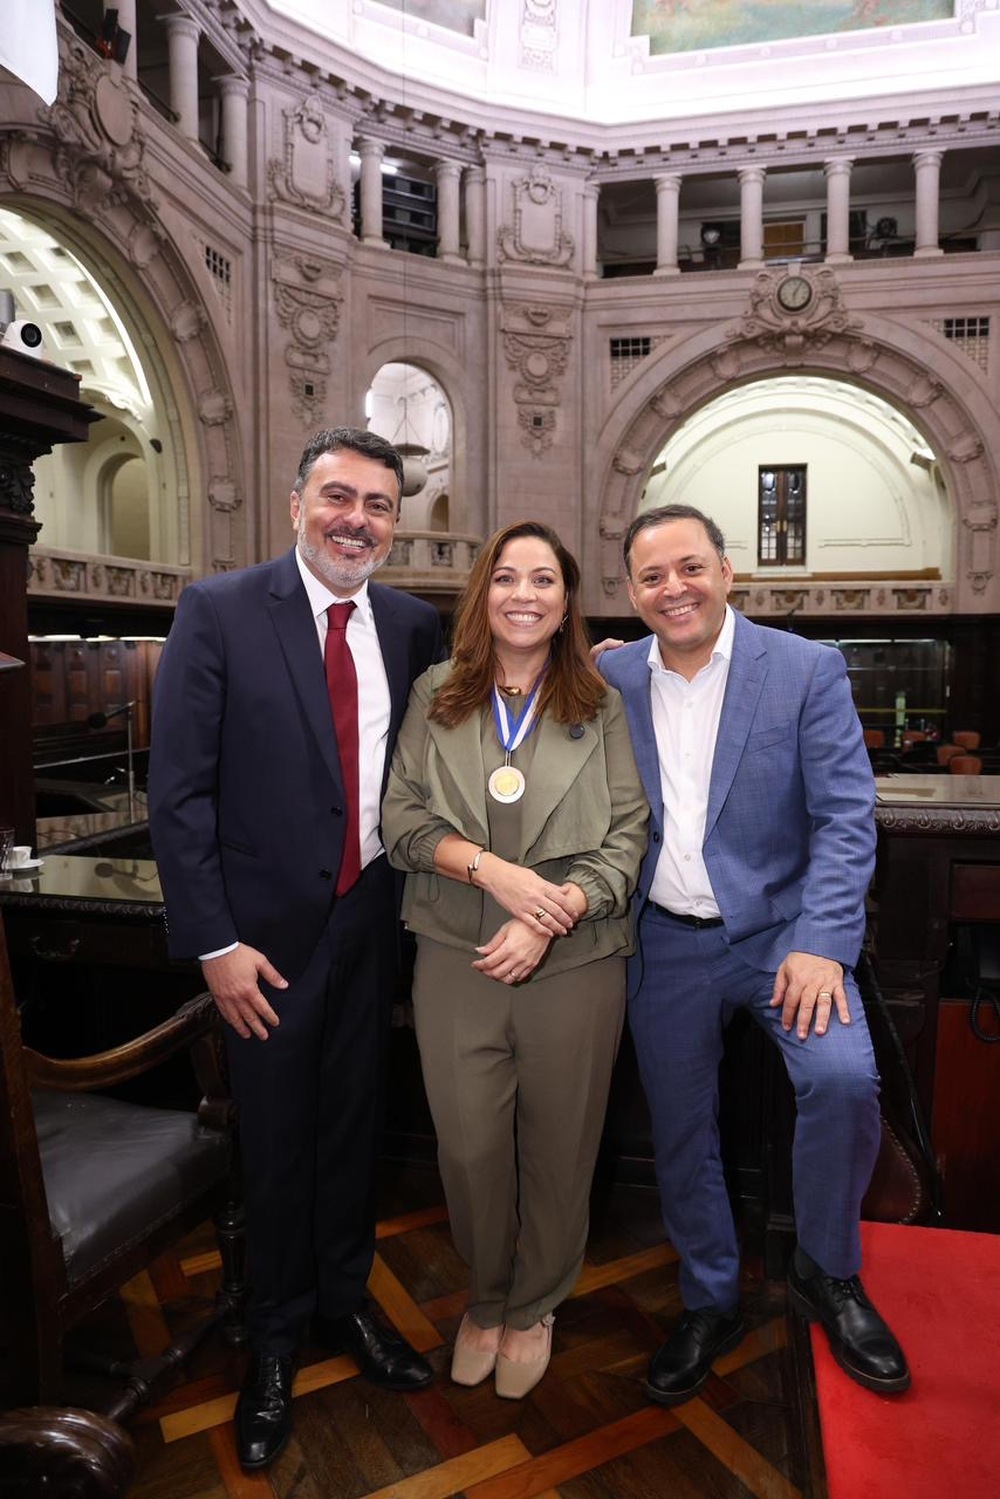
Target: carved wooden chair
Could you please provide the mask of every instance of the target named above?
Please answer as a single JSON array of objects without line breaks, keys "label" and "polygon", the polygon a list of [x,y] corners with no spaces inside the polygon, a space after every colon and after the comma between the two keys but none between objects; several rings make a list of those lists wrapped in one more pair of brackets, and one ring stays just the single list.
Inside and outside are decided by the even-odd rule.
[{"label": "carved wooden chair", "polygon": [[133,1443],[124,1429],[108,1419],[82,1409],[37,1407],[0,1413],[0,1495],[71,1497],[75,1499],[125,1499],[136,1467]]},{"label": "carved wooden chair", "polygon": [[[159,1357],[105,1367],[126,1385],[107,1400],[84,1401],[114,1420],[125,1420],[148,1399],[153,1379],[178,1366],[210,1327],[219,1324],[230,1343],[242,1342],[242,1213],[238,1202],[234,1110],[221,1074],[217,1015],[209,994],[202,994],[144,1036],[99,1055],[71,1060],[49,1059],[23,1046],[3,927],[0,921],[0,1405],[59,1405],[65,1398],[64,1335],[182,1235],[214,1216],[223,1263],[223,1285],[211,1314]],[[138,1076],[188,1048],[203,1097],[197,1113],[122,1101],[102,1093]]]}]

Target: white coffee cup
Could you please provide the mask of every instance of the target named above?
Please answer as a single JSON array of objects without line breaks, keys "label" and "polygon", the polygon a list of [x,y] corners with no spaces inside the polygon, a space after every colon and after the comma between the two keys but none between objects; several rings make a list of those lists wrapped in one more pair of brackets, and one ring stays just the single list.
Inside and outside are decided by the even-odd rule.
[{"label": "white coffee cup", "polygon": [[22,867],[32,862],[32,845],[13,845],[10,850],[8,861],[8,867],[12,869]]}]

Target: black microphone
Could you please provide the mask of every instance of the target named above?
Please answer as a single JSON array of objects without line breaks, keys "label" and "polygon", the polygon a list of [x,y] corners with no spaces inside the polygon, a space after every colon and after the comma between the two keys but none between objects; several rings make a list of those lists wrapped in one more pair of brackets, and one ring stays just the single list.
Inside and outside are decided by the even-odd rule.
[{"label": "black microphone", "polygon": [[127,714],[136,704],[136,699],[109,710],[107,713],[97,712],[89,715],[86,721],[88,728],[99,729],[105,727],[109,720],[122,714]]}]

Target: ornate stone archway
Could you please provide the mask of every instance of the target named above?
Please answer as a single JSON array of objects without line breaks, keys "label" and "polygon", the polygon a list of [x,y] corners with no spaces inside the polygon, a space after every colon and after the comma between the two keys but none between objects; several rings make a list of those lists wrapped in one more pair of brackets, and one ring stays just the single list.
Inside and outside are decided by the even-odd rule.
[{"label": "ornate stone archway", "polygon": [[25,89],[9,96],[20,107],[20,118],[4,120],[0,137],[0,189],[10,206],[46,222],[106,286],[107,292],[127,310],[133,325],[141,330],[145,356],[162,370],[163,383],[171,393],[171,410],[162,414],[171,431],[176,453],[177,562],[198,572],[227,570],[248,561],[246,495],[234,393],[209,310],[180,249],[164,225],[145,164],[146,140],[141,111],[121,72],[78,41],[61,35],[59,98],[47,109]]},{"label": "ornate stone archway", "polygon": [[955,509],[958,536],[955,589],[938,591],[934,613],[981,613],[1000,610],[997,546],[998,499],[1000,492],[996,459],[985,440],[990,412],[981,372],[927,323],[897,322],[878,314],[855,315],[848,311],[836,273],[827,268],[802,271],[813,291],[806,311],[789,316],[775,298],[780,276],[764,271],[755,278],[743,317],[671,344],[629,381],[598,442],[596,471],[600,473],[598,577],[590,576],[603,595],[608,612],[627,610],[620,538],[639,507],[644,479],[658,451],[694,411],[728,387],[791,372],[824,375],[863,387],[897,407],[922,432],[939,459]]}]

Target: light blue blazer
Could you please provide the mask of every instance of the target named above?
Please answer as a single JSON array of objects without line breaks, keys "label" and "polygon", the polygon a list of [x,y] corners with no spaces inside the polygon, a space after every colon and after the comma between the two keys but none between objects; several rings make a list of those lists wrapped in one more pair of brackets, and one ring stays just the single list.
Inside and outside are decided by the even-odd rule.
[{"label": "light blue blazer", "polygon": [[[736,614],[734,644],[712,767],[703,854],[729,942],[752,967],[774,972],[789,951],[800,950],[837,960],[847,969],[856,964],[865,928],[865,896],[873,873],[875,853],[874,782],[842,654],[836,649],[755,624]],[[647,899],[664,835],[663,795],[651,711],[648,637],[600,655],[599,669],[623,696],[638,769],[651,807],[650,839],[636,894],[637,914]]]}]

